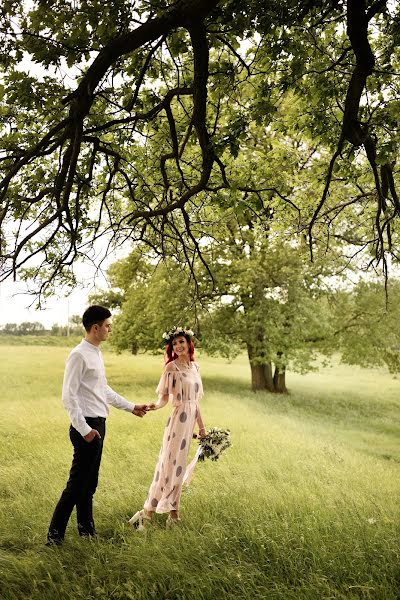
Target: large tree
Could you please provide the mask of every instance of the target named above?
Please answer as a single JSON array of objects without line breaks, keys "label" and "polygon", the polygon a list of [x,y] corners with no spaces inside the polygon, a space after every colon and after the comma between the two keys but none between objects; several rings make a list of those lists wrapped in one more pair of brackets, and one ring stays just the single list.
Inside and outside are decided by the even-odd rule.
[{"label": "large tree", "polygon": [[304,372],[312,368],[317,351],[327,352],[336,341],[333,334],[331,314],[327,300],[330,292],[329,279],[343,264],[343,258],[331,254],[329,260],[324,252],[323,259],[310,263],[307,256],[308,250],[303,236],[292,237],[285,243],[277,233],[271,209],[268,225],[263,218],[255,221],[251,209],[245,205],[238,208],[233,207],[220,212],[219,225],[213,227],[203,257],[206,265],[212,264],[213,278],[211,282],[204,264],[198,259],[193,263],[191,271],[196,277],[189,278],[188,268],[182,270],[178,257],[171,252],[171,258],[157,264],[155,254],[145,257],[143,248],[137,248],[128,258],[118,261],[109,269],[110,291],[91,296],[91,301],[121,308],[114,321],[113,344],[118,350],[160,350],[161,332],[170,329],[172,325],[192,326],[203,349],[210,353],[232,357],[245,350],[250,361],[252,390],[286,391],[286,367]]},{"label": "large tree", "polygon": [[[190,266],[194,255],[201,255],[200,235],[193,233],[193,211],[227,188],[246,194],[258,216],[263,214],[263,199],[273,188],[265,177],[261,181],[234,170],[228,177],[226,162],[243,151],[241,141],[253,125],[260,129],[260,139],[275,118],[281,102],[293,103],[298,109],[297,126],[301,145],[313,140],[326,164],[321,193],[312,199],[313,216],[309,219],[308,241],[312,251],[334,216],[343,212],[345,203],[332,204],[331,189],[347,195],[346,205],[355,203],[363,220],[368,220],[369,232],[358,229],[357,222],[340,234],[352,242],[373,248],[371,259],[384,260],[387,249],[397,258],[397,219],[400,209],[395,183],[398,150],[399,62],[398,38],[399,6],[379,0],[364,0],[301,2],[293,0],[266,3],[255,0],[180,0],[175,3],[119,0],[107,1],[36,0],[29,3],[6,0],[1,9],[1,44],[2,92],[1,117],[2,135],[0,198],[2,277],[18,273],[36,278],[42,293],[60,281],[73,280],[73,260],[90,254],[88,247],[102,236],[116,243],[142,241],[162,251],[166,241],[174,241],[185,248],[185,259]],[[205,227],[198,227],[205,237]]]},{"label": "large tree", "polygon": [[338,279],[326,278],[329,272],[326,264],[310,264],[302,255],[305,249],[297,244],[263,243],[254,228],[241,230],[231,221],[225,245],[214,243],[214,285],[210,287],[207,277],[199,277],[198,286],[188,283],[187,273],[180,270],[178,261],[171,259],[157,265],[150,263],[137,249],[128,257],[115,263],[109,270],[111,289],[93,295],[92,300],[119,309],[114,320],[112,344],[118,350],[162,352],[161,333],[173,324],[194,327],[200,347],[210,353],[231,358],[247,350],[251,371],[252,390],[286,391],[286,370],[305,372],[316,367],[322,356],[330,357],[333,352],[339,353],[343,362],[364,367],[387,367],[391,373],[400,373],[400,335],[398,326],[400,306],[400,286],[398,280],[389,281],[389,302],[385,297],[385,289],[381,282],[361,281],[353,285],[338,286]]}]

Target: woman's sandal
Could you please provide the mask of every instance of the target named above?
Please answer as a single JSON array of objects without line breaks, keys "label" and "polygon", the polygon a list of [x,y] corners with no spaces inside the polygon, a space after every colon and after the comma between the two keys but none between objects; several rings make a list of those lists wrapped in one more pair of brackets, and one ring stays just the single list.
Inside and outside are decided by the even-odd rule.
[{"label": "woman's sandal", "polygon": [[142,530],[146,528],[151,519],[150,517],[146,515],[145,510],[141,510],[137,511],[131,518],[128,522],[130,525],[138,530]]},{"label": "woman's sandal", "polygon": [[166,528],[172,528],[180,524],[181,520],[180,518],[172,518],[169,515],[166,521]]}]

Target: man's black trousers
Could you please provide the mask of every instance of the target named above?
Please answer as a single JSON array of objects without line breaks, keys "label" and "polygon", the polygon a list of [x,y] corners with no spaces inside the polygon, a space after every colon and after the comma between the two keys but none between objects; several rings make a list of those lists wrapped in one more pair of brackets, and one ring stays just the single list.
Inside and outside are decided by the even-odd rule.
[{"label": "man's black trousers", "polygon": [[70,437],[74,450],[73,459],[68,481],[56,507],[48,530],[48,542],[53,543],[61,543],[64,538],[66,528],[73,509],[76,505],[78,529],[79,534],[85,536],[95,536],[95,527],[93,517],[93,496],[96,490],[105,434],[105,417],[85,417],[86,422],[100,433],[101,438],[95,437],[89,444],[76,429],[70,426]]}]

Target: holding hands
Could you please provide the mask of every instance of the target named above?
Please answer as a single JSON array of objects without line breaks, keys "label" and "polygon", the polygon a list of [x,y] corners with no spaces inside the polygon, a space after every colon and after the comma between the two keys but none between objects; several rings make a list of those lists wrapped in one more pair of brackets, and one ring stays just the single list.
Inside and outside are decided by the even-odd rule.
[{"label": "holding hands", "polygon": [[131,412],[135,415],[139,417],[143,417],[148,411],[154,411],[163,406],[165,404],[155,403],[150,403],[146,404],[136,404],[134,410]]},{"label": "holding hands", "polygon": [[154,406],[154,404],[136,404],[134,409],[132,412],[134,415],[142,418],[146,413],[147,411],[152,410],[153,410],[152,406]]}]

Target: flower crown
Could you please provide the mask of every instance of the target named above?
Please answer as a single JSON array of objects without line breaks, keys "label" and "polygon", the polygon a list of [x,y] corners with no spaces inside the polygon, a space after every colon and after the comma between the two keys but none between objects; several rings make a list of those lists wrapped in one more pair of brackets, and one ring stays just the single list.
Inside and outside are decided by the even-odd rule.
[{"label": "flower crown", "polygon": [[189,329],[185,329],[184,327],[178,326],[179,327],[174,326],[173,328],[168,331],[163,333],[163,338],[166,343],[171,342],[174,338],[179,336],[180,335],[187,336],[191,339],[193,339],[194,335],[194,334],[193,330]]}]

